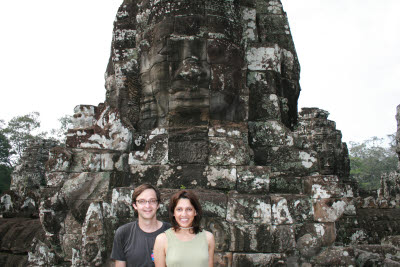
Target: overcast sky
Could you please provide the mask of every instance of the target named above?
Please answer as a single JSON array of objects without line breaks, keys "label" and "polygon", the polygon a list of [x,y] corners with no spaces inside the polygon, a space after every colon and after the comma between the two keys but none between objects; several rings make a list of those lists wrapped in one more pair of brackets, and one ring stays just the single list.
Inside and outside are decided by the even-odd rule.
[{"label": "overcast sky", "polygon": [[[400,7],[400,1],[396,0],[282,0],[290,25],[301,67],[301,92],[298,107],[318,107],[330,112],[330,119],[335,121],[338,129],[342,131],[344,141],[361,141],[373,136],[383,137],[396,131],[395,109],[400,102],[399,80],[400,76],[400,21],[398,14]],[[40,111],[43,129],[49,129],[58,127],[57,119],[66,114],[73,115],[73,108],[79,104],[89,104],[96,105],[105,100],[104,74],[109,57],[114,17],[122,0],[71,0],[67,1],[53,0],[19,0],[17,1],[1,1],[0,6],[0,82],[1,89],[0,119],[8,120],[17,115],[23,115],[33,111]]]}]

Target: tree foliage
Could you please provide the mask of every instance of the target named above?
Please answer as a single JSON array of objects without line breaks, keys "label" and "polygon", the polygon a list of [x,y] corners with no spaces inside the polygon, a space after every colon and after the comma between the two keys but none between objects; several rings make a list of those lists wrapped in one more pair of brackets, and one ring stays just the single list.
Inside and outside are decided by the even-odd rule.
[{"label": "tree foliage", "polygon": [[349,152],[350,156],[350,166],[351,168],[350,175],[358,181],[361,188],[365,190],[374,190],[379,188],[380,184],[380,178],[383,173],[387,173],[397,170],[398,160],[395,149],[394,135],[388,135],[390,142],[388,147],[383,146],[384,138],[373,137],[360,143],[354,142],[349,142],[350,146]]},{"label": "tree foliage", "polygon": [[0,194],[2,194],[2,193],[10,188],[11,179],[11,175],[13,168],[9,167],[10,166],[0,164]]},{"label": "tree foliage", "polygon": [[10,166],[11,164],[10,160],[11,152],[11,146],[6,136],[0,131],[0,164],[3,165]]},{"label": "tree foliage", "polygon": [[11,180],[11,175],[13,168],[18,162],[19,158],[21,158],[23,151],[29,146],[32,141],[36,141],[45,138],[51,139],[61,144],[65,142],[66,133],[71,124],[72,116],[66,115],[58,119],[61,125],[60,128],[51,130],[50,136],[45,132],[40,131],[40,114],[37,112],[31,112],[31,113],[21,116],[14,117],[7,123],[0,119],[0,193],[9,189]]},{"label": "tree foliage", "polygon": [[11,180],[11,175],[12,169],[10,161],[11,147],[7,138],[1,131],[2,128],[0,128],[0,194],[6,190],[8,190],[10,186]]},{"label": "tree foliage", "polygon": [[8,122],[6,127],[0,131],[8,138],[8,140],[11,146],[11,150],[10,152],[12,155],[10,164],[15,165],[25,149],[31,142],[45,137],[46,133],[42,133],[38,132],[40,127],[40,122],[39,118],[40,114],[37,112],[32,112],[22,116],[17,116],[13,118]]}]

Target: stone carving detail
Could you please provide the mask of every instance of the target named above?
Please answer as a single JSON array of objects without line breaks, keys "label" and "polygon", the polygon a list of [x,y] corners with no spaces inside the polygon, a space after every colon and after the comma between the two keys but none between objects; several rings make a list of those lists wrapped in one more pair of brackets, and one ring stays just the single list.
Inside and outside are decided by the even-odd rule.
[{"label": "stone carving detail", "polygon": [[[346,265],[358,262],[379,262],[398,261],[396,254],[398,250],[397,231],[385,232],[389,236],[378,252],[372,248],[359,245],[364,242],[379,243],[351,223],[364,216],[354,184],[349,178],[349,162],[346,144],[341,142],[341,133],[328,118],[329,112],[316,108],[307,108],[298,113],[297,102],[300,93],[299,76],[300,68],[285,12],[279,0],[222,1],[218,0],[197,1],[155,1],[125,0],[118,11],[114,26],[111,54],[105,77],[106,101],[98,106],[79,105],[75,109],[73,128],[69,130],[65,147],[54,147],[50,151],[43,183],[37,188],[41,195],[34,200],[42,230],[42,238],[34,239],[27,261],[32,265],[100,266],[108,263],[115,228],[135,218],[129,199],[136,185],[146,182],[154,184],[161,188],[163,198],[167,200],[181,186],[195,190],[203,203],[205,216],[203,226],[214,233],[216,240],[215,266],[316,265]],[[1,197],[3,216],[15,207],[12,192]],[[387,186],[381,196],[393,195],[392,182],[382,182]],[[159,216],[167,220],[166,200],[160,209]],[[20,194],[20,183],[14,182],[14,194]],[[353,234],[351,239],[343,236],[347,233]],[[347,247],[339,243],[355,245]]]}]

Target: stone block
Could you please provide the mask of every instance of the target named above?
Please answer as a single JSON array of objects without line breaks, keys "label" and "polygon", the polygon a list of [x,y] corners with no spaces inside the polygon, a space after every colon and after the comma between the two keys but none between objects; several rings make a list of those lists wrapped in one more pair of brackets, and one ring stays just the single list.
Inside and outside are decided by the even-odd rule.
[{"label": "stone block", "polygon": [[72,155],[72,151],[69,149],[61,147],[56,147],[52,149],[51,149],[49,153],[49,159],[46,163],[46,170],[49,172],[59,172],[68,171],[71,163]]},{"label": "stone block", "polygon": [[[62,245],[64,256],[64,260],[70,261],[71,259],[72,261],[73,249],[77,250],[81,250],[82,236],[81,234],[65,234],[63,235],[62,236]],[[78,229],[81,230],[81,228]]]},{"label": "stone block", "polygon": [[214,253],[214,265],[220,267],[231,267],[232,265],[233,253],[231,252],[218,252]]},{"label": "stone block", "polygon": [[319,164],[318,159],[318,154],[314,151],[309,151],[299,150],[295,148],[286,146],[270,147],[256,147],[252,146],[254,153],[254,159],[256,164],[263,165],[267,165],[271,166],[273,172],[282,172],[289,173],[293,175],[306,175],[312,173],[317,173]]},{"label": "stone block", "polygon": [[105,231],[103,221],[102,202],[92,202],[88,208],[82,228],[82,244],[81,251],[82,259],[86,264],[91,265],[98,265],[102,263],[104,259],[105,247]]},{"label": "stone block", "polygon": [[[229,235],[230,239],[229,247],[229,251],[246,252],[258,252],[259,250],[264,251],[271,251],[271,243],[264,243],[258,244],[258,238],[261,238],[261,240],[272,240],[270,228],[270,225],[259,225],[257,226],[253,224],[229,223],[230,231]],[[258,236],[258,229],[264,230]]]},{"label": "stone block", "polygon": [[38,219],[20,218],[0,218],[0,247],[3,252],[6,251],[10,252],[14,254],[25,254],[31,250],[31,244],[35,237],[36,237],[42,240],[44,239],[44,233],[39,220]]},{"label": "stone block", "polygon": [[295,246],[295,235],[293,227],[289,225],[276,226],[263,224],[258,225],[250,224],[240,224],[236,223],[230,225],[231,231],[231,241],[229,249],[230,251],[243,252],[261,252],[265,253],[278,252],[278,253],[285,252],[292,252]]},{"label": "stone block", "polygon": [[215,251],[218,252],[225,252],[229,250],[229,245],[230,245],[232,241],[232,237],[230,229],[230,225],[224,219],[218,218],[205,217],[202,221],[202,226],[204,229],[213,233],[215,241]]},{"label": "stone block", "polygon": [[388,264],[386,264],[384,262],[384,257],[376,253],[373,253],[371,252],[358,249],[355,248],[354,251],[355,256],[357,263],[361,266],[392,266]]},{"label": "stone block", "polygon": [[223,137],[228,138],[243,139],[247,140],[248,138],[248,127],[246,122],[238,123],[229,123],[219,124],[221,123],[215,121],[211,121],[212,125],[208,128],[208,136],[211,137]]},{"label": "stone block", "polygon": [[207,184],[208,184],[207,173],[204,165],[135,165],[131,165],[132,181],[135,185],[139,185],[146,182],[153,184],[161,188],[180,188],[184,186],[189,189],[196,188],[203,188],[208,187]]},{"label": "stone block", "polygon": [[87,210],[89,206],[92,201],[98,201],[107,199],[109,192],[110,181],[111,173],[107,172],[99,173],[87,173],[83,172],[83,173],[74,174],[70,174],[69,178],[64,184],[59,193],[65,198],[66,204],[73,213],[78,222],[82,223]]},{"label": "stone block", "polygon": [[303,193],[303,182],[301,178],[288,175],[284,173],[278,172],[272,172],[270,175],[270,183],[269,187],[270,189],[270,193],[293,194],[299,194]]},{"label": "stone block", "polygon": [[209,137],[209,157],[208,159],[209,165],[225,166],[228,165],[234,166],[235,165],[248,165],[250,161],[249,152],[249,147],[247,143],[242,139],[231,138],[221,137]]},{"label": "stone block", "polygon": [[146,142],[145,147],[143,151],[137,151],[129,153],[129,165],[155,165],[166,164],[168,161],[168,136],[165,129],[157,129],[157,131],[154,130],[149,136]]},{"label": "stone block", "polygon": [[258,38],[257,28],[256,23],[256,13],[257,13],[256,9],[252,8],[243,8],[242,10],[242,14],[241,19],[242,17],[243,31],[243,37],[246,41],[247,43],[256,41]]},{"label": "stone block", "polygon": [[322,247],[326,247],[331,246],[336,240],[337,242],[336,237],[337,237],[336,232],[335,223],[306,223],[297,225],[296,226],[295,230],[296,234],[296,240],[297,240],[306,235],[311,235],[312,238],[315,238],[319,240],[317,245]]},{"label": "stone block", "polygon": [[237,191],[240,193],[251,193],[258,194],[265,193],[269,192],[270,188],[270,178],[271,168],[266,166],[237,166]]},{"label": "stone block", "polygon": [[[272,16],[269,14],[257,14],[257,18],[259,22],[260,34],[262,39],[263,39],[270,34],[283,34],[290,35],[290,31],[288,23],[287,18],[284,14],[275,14]],[[269,6],[267,11],[272,10],[279,10],[279,8],[273,8],[273,6]],[[281,9],[280,13],[284,11]]]},{"label": "stone block", "polygon": [[400,248],[400,235],[395,235],[397,236],[388,236],[384,238],[381,240],[381,244],[384,245],[392,246]]},{"label": "stone block", "polygon": [[227,221],[231,223],[243,223],[266,224],[271,224],[272,217],[271,210],[271,202],[269,197],[264,195],[253,195],[239,194],[234,192],[230,192],[228,198]]},{"label": "stone block", "polygon": [[276,120],[272,120],[264,122],[249,122],[249,135],[250,145],[253,147],[266,147],[264,146],[272,147],[287,146],[292,147],[294,144],[294,140],[290,130],[284,125],[280,122]]},{"label": "stone block", "polygon": [[75,149],[73,152],[72,160],[70,170],[72,172],[98,172],[100,171],[101,163],[101,156],[99,153],[95,153],[80,149]]},{"label": "stone block", "polygon": [[314,236],[310,234],[306,234],[302,236],[296,241],[296,250],[300,253],[301,257],[307,259],[309,262],[309,259],[316,255],[321,251],[322,247],[321,243],[321,239]]},{"label": "stone block", "polygon": [[374,244],[379,244],[384,237],[399,235],[400,233],[400,221],[397,219],[400,213],[399,209],[357,209],[357,217],[343,217],[337,224],[338,239],[342,242],[346,244],[350,243],[355,244],[361,244],[365,243]]},{"label": "stone block", "polygon": [[281,71],[281,50],[278,45],[264,46],[263,45],[257,46],[253,45],[247,49],[246,54],[246,59],[248,63],[248,69],[251,71],[264,71],[271,70],[280,73]]},{"label": "stone block", "polygon": [[234,45],[230,42],[226,40],[222,39],[208,39],[207,42],[207,62],[211,64],[224,64],[220,66],[228,68],[232,67],[240,70],[243,65],[243,52],[239,46]]},{"label": "stone block", "polygon": [[344,187],[339,181],[339,177],[332,175],[327,175],[325,176],[312,176],[304,178],[304,192],[312,197],[316,199],[321,198],[339,198],[344,196]]},{"label": "stone block", "polygon": [[190,35],[192,36],[200,34],[201,28],[204,27],[205,23],[205,19],[203,16],[197,15],[191,15],[193,16],[175,17],[174,29],[174,33],[178,34],[179,35]]},{"label": "stone block", "polygon": [[235,189],[236,185],[237,176],[236,173],[236,167],[234,166],[206,166],[205,170],[207,178],[207,187],[209,188],[224,189]]},{"label": "stone block", "polygon": [[74,217],[71,212],[68,212],[65,218],[63,225],[60,225],[64,228],[61,231],[62,233],[76,235],[81,235],[81,233],[82,223],[78,222]]},{"label": "stone block", "polygon": [[348,202],[349,201],[343,198],[341,199],[313,199],[314,220],[318,222],[334,222],[338,220],[343,214],[346,208]]},{"label": "stone block", "polygon": [[235,44],[239,44],[241,37],[242,32],[240,27],[237,27],[237,25],[231,18],[227,18],[223,16],[216,16],[206,14],[206,25],[208,29],[208,39],[225,39]]},{"label": "stone block", "polygon": [[132,194],[134,190],[132,188],[128,187],[121,187],[117,188],[113,188],[112,193],[112,199],[111,203],[110,212],[106,217],[115,218],[133,218],[134,216],[134,210],[132,206]]},{"label": "stone block", "polygon": [[284,15],[284,11],[281,3],[277,0],[269,1],[257,0],[255,1],[256,5],[257,13],[273,15]]},{"label": "stone block", "polygon": [[202,205],[203,212],[203,216],[205,217],[216,218],[225,218],[226,216],[227,204],[228,198],[226,194],[221,192],[216,191],[212,191],[194,190],[194,191],[197,195]]},{"label": "stone block", "polygon": [[157,186],[161,188],[164,187],[168,187],[168,180],[174,171],[174,169],[170,169],[169,165],[130,165],[130,171],[132,175],[132,180],[133,184],[137,185],[137,186],[146,182]]},{"label": "stone block", "polygon": [[129,154],[125,153],[124,153],[119,156],[120,157],[113,158],[114,164],[115,171],[116,170],[120,172],[128,172],[129,170],[129,164],[128,166],[129,158]]},{"label": "stone block", "polygon": [[317,256],[313,258],[313,264],[317,265],[318,266],[356,266],[354,251],[352,248],[348,247],[328,247],[318,255]]},{"label": "stone block", "polygon": [[77,105],[74,109],[74,117],[73,115],[72,121],[73,129],[83,129],[93,127],[96,122],[95,118],[96,108],[95,106],[87,105]]},{"label": "stone block", "polygon": [[31,244],[31,249],[28,253],[28,262],[23,265],[18,265],[14,264],[6,265],[7,266],[55,266],[59,261],[59,257],[55,254],[54,249],[49,247],[46,243],[38,239],[34,239],[34,240]]},{"label": "stone block", "polygon": [[46,172],[46,186],[48,187],[52,187],[57,188],[62,186],[64,182],[68,179],[68,173],[64,172]]},{"label": "stone block", "polygon": [[0,252],[0,262],[1,266],[26,266],[28,263],[28,255],[16,255],[16,254]]},{"label": "stone block", "polygon": [[[272,225],[271,227],[271,231],[273,239],[272,244],[272,252],[293,252],[296,246],[295,237],[295,233],[293,225]],[[266,239],[264,242],[268,242]]]},{"label": "stone block", "polygon": [[282,119],[281,111],[282,107],[281,102],[281,97],[279,97],[275,94],[268,94],[264,92],[255,91],[254,87],[250,89],[249,99],[250,103],[249,110],[249,119],[252,121],[257,121],[276,120],[281,121]]},{"label": "stone block", "polygon": [[200,128],[196,129],[192,129],[174,132],[170,133],[168,141],[168,159],[170,163],[175,164],[206,164],[208,160],[209,150],[209,146],[207,133],[205,128]]},{"label": "stone block", "polygon": [[282,196],[277,195],[273,195],[271,196],[272,216],[272,224],[274,225],[289,224],[293,224],[294,222],[290,213],[288,206],[287,199]]},{"label": "stone block", "polygon": [[308,221],[312,221],[313,217],[311,201],[308,197],[300,195],[271,195],[272,215],[272,224],[275,225],[301,223]]},{"label": "stone block", "polygon": [[106,149],[123,151],[127,150],[132,140],[132,134],[130,130],[124,126],[120,118],[120,112],[108,106],[102,106],[100,110],[98,107],[97,113],[98,118],[95,125],[91,128],[82,129],[72,129],[68,131],[66,143],[68,147],[81,148],[89,148]]},{"label": "stone block", "polygon": [[108,153],[104,153],[100,154],[100,169],[103,171],[113,171],[114,169],[114,159],[115,159],[120,156],[119,155]]},{"label": "stone block", "polygon": [[[254,105],[258,105],[258,101],[257,97],[268,94],[276,94],[282,96],[281,82],[281,78],[279,74],[275,72],[271,71],[247,71],[247,78],[246,83],[249,88],[250,98],[250,103]],[[256,118],[257,114],[251,114],[250,121],[253,121],[252,117]]]},{"label": "stone block", "polygon": [[251,253],[234,253],[233,256],[233,262],[232,266],[234,267],[251,266],[257,267],[272,266],[286,266],[286,256],[283,254],[279,254]]}]

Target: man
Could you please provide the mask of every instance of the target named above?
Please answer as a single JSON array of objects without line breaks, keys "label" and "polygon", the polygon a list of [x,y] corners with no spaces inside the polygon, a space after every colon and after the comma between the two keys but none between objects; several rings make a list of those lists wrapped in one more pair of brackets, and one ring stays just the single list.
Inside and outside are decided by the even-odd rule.
[{"label": "man", "polygon": [[115,262],[115,267],[153,267],[154,265],[153,248],[156,236],[171,227],[169,223],[158,221],[156,217],[156,213],[159,207],[160,201],[160,193],[157,188],[149,184],[142,184],[133,191],[132,198],[132,205],[138,216],[138,220],[124,225],[118,228],[115,235],[111,257]]}]

